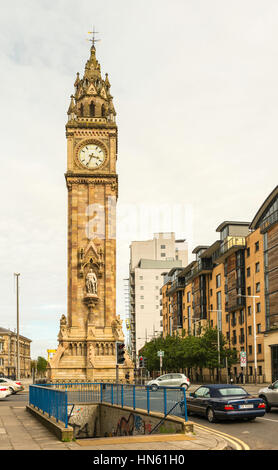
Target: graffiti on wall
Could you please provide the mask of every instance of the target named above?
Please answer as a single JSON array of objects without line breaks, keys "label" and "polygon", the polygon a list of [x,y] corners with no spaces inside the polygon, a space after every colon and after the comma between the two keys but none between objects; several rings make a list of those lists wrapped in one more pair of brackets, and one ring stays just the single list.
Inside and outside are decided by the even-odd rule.
[{"label": "graffiti on wall", "polygon": [[114,433],[115,436],[125,436],[143,434],[149,434],[151,430],[151,423],[145,420],[139,415],[133,414],[131,412],[127,420],[126,417],[121,417],[118,421],[116,430]]}]

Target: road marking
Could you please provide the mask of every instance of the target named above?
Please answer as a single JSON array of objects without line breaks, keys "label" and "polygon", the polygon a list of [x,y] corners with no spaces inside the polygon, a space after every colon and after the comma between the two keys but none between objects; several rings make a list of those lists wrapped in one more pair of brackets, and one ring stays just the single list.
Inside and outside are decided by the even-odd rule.
[{"label": "road marking", "polygon": [[270,421],[275,422],[278,424],[278,420],[275,420],[267,418],[259,418],[261,417],[257,418],[258,419]]},{"label": "road marking", "polygon": [[212,429],[202,425],[196,424],[198,423],[193,422],[194,426],[196,426],[213,434],[219,435],[220,437],[224,438],[234,445],[235,446],[235,450],[250,450],[250,447],[244,442],[238,438],[235,438],[235,437],[219,431],[217,430]]}]

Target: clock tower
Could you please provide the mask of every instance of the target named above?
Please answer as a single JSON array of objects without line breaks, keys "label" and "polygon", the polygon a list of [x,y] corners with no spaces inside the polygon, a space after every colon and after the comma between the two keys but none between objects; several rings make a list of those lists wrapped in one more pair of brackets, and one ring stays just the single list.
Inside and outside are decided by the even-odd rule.
[{"label": "clock tower", "polygon": [[[56,353],[49,363],[49,375],[52,380],[70,379],[96,381],[116,380],[116,341],[124,341],[120,317],[116,315],[116,205],[118,193],[118,177],[116,172],[117,150],[117,134],[116,115],[110,90],[110,84],[107,73],[102,79],[100,66],[96,58],[94,39],[82,79],[78,72],[74,85],[75,91],[71,98],[66,126],[67,148],[67,169],[65,176],[68,193],[68,304],[67,317],[63,315],[60,320],[60,329],[58,337],[59,345]],[[133,369],[133,365],[126,351],[126,360],[123,366],[119,366],[119,378],[123,379],[127,369]]]}]

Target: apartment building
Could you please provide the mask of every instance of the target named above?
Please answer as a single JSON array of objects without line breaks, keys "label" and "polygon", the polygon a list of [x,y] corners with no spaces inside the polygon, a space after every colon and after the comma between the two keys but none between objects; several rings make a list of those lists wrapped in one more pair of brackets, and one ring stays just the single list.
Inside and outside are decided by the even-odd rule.
[{"label": "apartment building", "polygon": [[[201,334],[207,326],[218,327],[226,339],[229,346],[237,351],[239,360],[227,374],[237,376],[242,371],[247,381],[271,381],[278,378],[278,187],[276,187],[260,208],[252,222],[232,221],[225,221],[216,228],[220,236],[211,246],[198,246],[192,251],[197,258],[182,270],[170,271],[164,275],[164,284],[162,288],[163,318],[163,335],[172,334],[176,331],[185,334]],[[246,353],[246,362],[243,366],[240,360],[240,353]]]},{"label": "apartment building", "polygon": [[184,267],[188,262],[188,252],[186,240],[176,240],[174,232],[168,233],[157,233],[152,240],[132,242],[130,246],[130,271],[129,275],[130,295],[130,314],[132,358],[135,365],[139,351],[147,341],[149,341],[154,337],[162,334],[163,328],[160,290],[162,286],[163,280],[162,274],[167,271],[175,267]]},{"label": "apartment building", "polygon": [[[0,374],[3,376],[11,377],[16,375],[17,353],[17,334],[8,329],[2,328],[0,326]],[[31,340],[19,334],[19,336],[20,377],[26,378],[31,376],[31,354],[30,352]]]}]

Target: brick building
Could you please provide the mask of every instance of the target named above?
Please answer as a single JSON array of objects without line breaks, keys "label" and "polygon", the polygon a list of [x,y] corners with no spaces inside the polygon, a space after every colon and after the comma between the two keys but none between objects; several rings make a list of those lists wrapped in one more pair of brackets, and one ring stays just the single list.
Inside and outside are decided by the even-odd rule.
[{"label": "brick building", "polygon": [[210,246],[198,246],[192,251],[197,258],[184,269],[172,271],[164,275],[164,284],[161,290],[162,296],[163,335],[178,333],[200,335],[206,326],[218,327],[226,339],[229,346],[237,351],[240,359],[240,353],[246,353],[246,367],[241,367],[240,360],[225,372],[236,377],[242,370],[246,381],[271,381],[278,378],[278,187],[276,187],[260,208],[252,222],[226,221],[219,225],[216,230],[221,238]]}]

